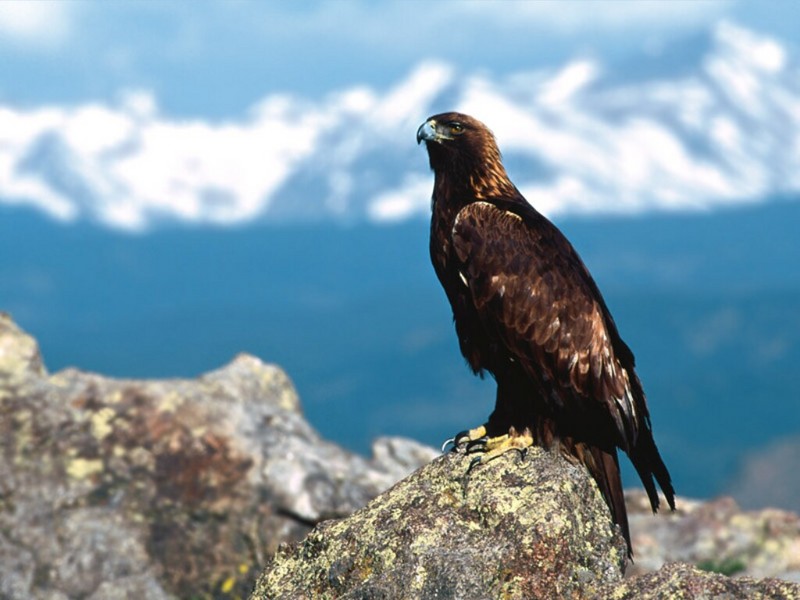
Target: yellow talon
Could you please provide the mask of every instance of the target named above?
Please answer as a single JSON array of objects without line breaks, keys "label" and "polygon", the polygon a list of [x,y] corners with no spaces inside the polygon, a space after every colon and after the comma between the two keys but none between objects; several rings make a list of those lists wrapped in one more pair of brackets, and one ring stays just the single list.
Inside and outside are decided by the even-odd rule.
[{"label": "yellow talon", "polygon": [[[487,439],[481,443],[477,442],[473,442],[473,448],[475,448],[475,452],[483,452],[471,460],[467,473],[479,464],[488,462],[511,450],[517,450],[524,453],[527,448],[532,446],[534,442],[532,434],[529,428],[525,428],[522,433],[518,433],[514,427],[510,427],[508,434],[501,435],[496,437]],[[466,453],[470,453],[469,446]]]},{"label": "yellow talon", "polygon": [[487,434],[486,428],[483,425],[467,431],[460,432],[453,437],[448,439],[442,444],[441,451],[444,452],[448,446],[452,446],[453,452],[461,444],[467,442],[469,445],[485,438]]},{"label": "yellow talon", "polygon": [[530,429],[526,427],[521,433],[517,432],[512,426],[507,434],[488,439],[485,443],[484,448],[484,452],[480,457],[480,462],[487,462],[511,450],[516,450],[523,451],[534,444],[534,440]]},{"label": "yellow talon", "polygon": [[464,442],[473,442],[481,439],[487,437],[487,431],[485,426],[481,424],[481,426],[474,428],[459,435],[455,441],[455,445],[458,445]]}]

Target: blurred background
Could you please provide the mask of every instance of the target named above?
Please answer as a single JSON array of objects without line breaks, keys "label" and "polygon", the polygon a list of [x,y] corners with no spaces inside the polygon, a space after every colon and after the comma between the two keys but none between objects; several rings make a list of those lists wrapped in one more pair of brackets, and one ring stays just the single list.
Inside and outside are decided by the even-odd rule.
[{"label": "blurred background", "polygon": [[[601,287],[626,341],[634,350],[651,407],[656,437],[680,494],[699,497],[731,492],[746,507],[774,505],[800,510],[800,235],[800,2],[691,1],[687,2],[142,2],[0,2],[0,307],[37,338],[50,371],[72,366],[122,377],[191,377],[221,365],[243,350],[285,367],[300,392],[307,418],[324,436],[364,454],[375,436],[402,434],[436,445],[456,431],[482,422],[494,406],[494,383],[473,378],[458,351],[448,306],[427,258],[427,234],[432,179],[425,151],[414,143],[416,128],[429,115],[452,108],[473,114],[496,132],[511,177],[535,206],[554,220],[573,241]],[[640,485],[631,468],[625,470],[626,485]]]}]

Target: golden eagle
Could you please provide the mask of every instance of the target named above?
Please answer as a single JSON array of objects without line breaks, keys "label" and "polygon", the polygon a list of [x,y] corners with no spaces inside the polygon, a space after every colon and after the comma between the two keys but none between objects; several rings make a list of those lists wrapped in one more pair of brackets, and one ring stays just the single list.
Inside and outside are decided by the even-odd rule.
[{"label": "golden eagle", "polygon": [[417,131],[417,143],[425,141],[434,175],[430,248],[432,264],[449,300],[462,353],[476,374],[490,373],[497,382],[496,407],[483,426],[454,436],[454,447],[466,442],[469,451],[482,451],[472,463],[486,461],[510,449],[523,449],[533,444],[561,448],[568,456],[584,464],[592,475],[632,551],[616,448],[620,448],[628,455],[644,484],[654,513],[660,505],[654,478],[674,511],[674,492],[669,473],[654,442],[645,395],[634,368],[634,356],[620,335],[598,287],[572,245],[556,227],[528,203],[507,175],[493,133],[480,121],[461,113],[443,113],[429,118]]}]

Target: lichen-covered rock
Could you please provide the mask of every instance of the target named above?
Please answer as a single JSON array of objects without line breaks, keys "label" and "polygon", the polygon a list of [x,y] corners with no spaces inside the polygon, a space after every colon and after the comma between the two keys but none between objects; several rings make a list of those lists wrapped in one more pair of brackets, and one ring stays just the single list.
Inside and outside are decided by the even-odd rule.
[{"label": "lichen-covered rock", "polygon": [[[524,458],[510,453],[468,472],[470,458],[458,452],[444,456],[420,469],[349,517],[320,524],[300,543],[282,546],[259,579],[250,600],[293,599],[458,599],[571,598],[593,600],[635,600],[662,599],[701,600],[800,599],[800,584],[776,578],[732,577],[708,570],[714,565],[676,563],[649,565],[657,570],[642,573],[639,561],[647,563],[652,557],[641,526],[645,518],[673,536],[686,535],[709,539],[737,538],[741,524],[734,515],[714,526],[697,513],[726,513],[726,501],[705,504],[689,502],[674,515],[645,516],[636,494],[631,494],[632,522],[639,522],[633,541],[642,545],[640,557],[623,579],[625,544],[610,520],[607,509],[588,473],[560,456],[531,448]],[[707,543],[706,552],[694,556],[706,556],[721,545]],[[776,530],[767,525],[763,531],[765,537]],[[672,542],[662,538],[668,552]]]},{"label": "lichen-covered rock", "polygon": [[49,376],[43,365],[36,342],[0,312],[0,598],[91,598],[244,597],[251,591],[253,580],[280,542],[301,539],[318,520],[347,515],[436,453],[411,441],[383,440],[376,443],[376,458],[370,461],[323,440],[302,417],[299,401],[289,378],[278,368],[243,354],[226,367],[193,380],[144,381],[118,380],[70,369]]},{"label": "lichen-covered rock", "polygon": [[748,577],[730,577],[716,573],[710,573],[684,563],[670,563],[656,571],[611,584],[597,591],[590,597],[594,600],[766,600],[795,600],[800,598],[800,586],[786,581],[771,578],[759,580]]},{"label": "lichen-covered rock", "polygon": [[325,522],[314,529],[302,543],[281,548],[257,583],[253,599],[384,598],[388,599],[531,598],[569,598],[586,594],[602,585],[622,579],[626,548],[594,483],[584,469],[555,454],[532,447],[524,457],[511,452],[467,472],[472,457],[453,452],[425,466],[346,519]]}]

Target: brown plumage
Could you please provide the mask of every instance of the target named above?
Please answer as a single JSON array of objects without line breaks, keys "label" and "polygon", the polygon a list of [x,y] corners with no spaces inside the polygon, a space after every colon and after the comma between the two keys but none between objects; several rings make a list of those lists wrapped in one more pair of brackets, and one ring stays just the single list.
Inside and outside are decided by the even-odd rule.
[{"label": "brown plumage", "polygon": [[493,135],[480,121],[460,113],[445,113],[432,117],[418,129],[417,142],[425,141],[434,178],[430,249],[433,266],[450,302],[461,350],[475,374],[491,373],[497,382],[497,403],[485,426],[491,437],[529,428],[536,444],[549,448],[555,445],[589,469],[632,551],[616,448],[627,453],[642,480],[654,512],[660,507],[656,481],[674,510],[674,493],[670,476],[654,442],[645,395],[635,371],[634,355],[622,339],[600,292],[578,254],[561,232],[526,201],[507,176]]}]

